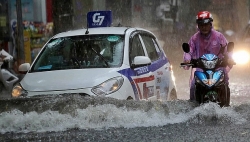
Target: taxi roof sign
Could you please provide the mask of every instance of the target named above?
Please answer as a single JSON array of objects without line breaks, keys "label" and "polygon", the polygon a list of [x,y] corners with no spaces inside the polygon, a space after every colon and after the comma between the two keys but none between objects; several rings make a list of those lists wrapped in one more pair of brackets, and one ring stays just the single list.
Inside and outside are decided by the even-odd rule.
[{"label": "taxi roof sign", "polygon": [[88,28],[103,27],[110,27],[112,23],[112,12],[110,11],[90,11],[92,12],[88,12],[87,15],[87,22]]}]

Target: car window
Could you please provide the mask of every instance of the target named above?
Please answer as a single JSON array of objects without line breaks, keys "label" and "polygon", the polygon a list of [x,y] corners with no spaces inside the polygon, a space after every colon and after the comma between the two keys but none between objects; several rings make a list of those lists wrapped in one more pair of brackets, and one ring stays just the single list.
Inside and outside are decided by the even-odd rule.
[{"label": "car window", "polygon": [[116,67],[120,67],[122,63],[123,55],[124,35],[84,35],[80,36],[64,37],[50,40],[46,45],[32,67],[31,71],[36,71],[57,70],[69,69],[90,68]]},{"label": "car window", "polygon": [[148,35],[142,34],[141,36],[143,40],[143,42],[146,48],[148,55],[152,62],[153,61],[154,61],[158,59],[159,58],[158,51],[159,53],[159,49],[153,37]]},{"label": "car window", "polygon": [[133,36],[132,41],[132,43],[129,50],[129,54],[130,64],[133,63],[134,57],[139,56],[145,56],[145,54],[140,40],[138,35],[134,35],[136,36]]}]

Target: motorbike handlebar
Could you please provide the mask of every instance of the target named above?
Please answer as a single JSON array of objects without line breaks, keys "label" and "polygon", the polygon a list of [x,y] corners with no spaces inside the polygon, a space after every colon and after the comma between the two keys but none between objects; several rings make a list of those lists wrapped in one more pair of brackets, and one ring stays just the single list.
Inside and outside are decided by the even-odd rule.
[{"label": "motorbike handlebar", "polygon": [[188,63],[180,63],[180,67],[190,66],[193,67],[197,67],[198,64],[199,66],[199,59],[190,59],[192,60]]},{"label": "motorbike handlebar", "polygon": [[182,63],[181,62],[180,67],[190,66],[194,66],[194,64],[190,63]]},{"label": "motorbike handlebar", "polygon": [[[193,59],[189,62],[191,63],[180,63],[180,67],[184,67],[189,66],[194,68],[198,67],[199,68],[203,68],[203,64],[200,63],[202,62],[198,59]],[[218,62],[216,66],[217,68],[220,67],[225,67],[229,65],[236,65],[236,63],[234,61],[228,62],[227,58],[223,58],[225,59],[219,59],[219,64]]]}]

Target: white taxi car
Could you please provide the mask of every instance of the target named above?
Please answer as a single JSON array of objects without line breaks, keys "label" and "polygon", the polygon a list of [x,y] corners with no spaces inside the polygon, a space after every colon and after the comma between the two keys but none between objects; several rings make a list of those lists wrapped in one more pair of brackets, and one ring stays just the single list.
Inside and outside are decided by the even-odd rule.
[{"label": "white taxi car", "polygon": [[19,84],[14,87],[12,91],[12,97],[29,97],[41,95],[62,94],[70,94],[74,93],[91,96],[105,96],[119,99],[150,100],[154,100],[158,99],[165,100],[170,100],[177,99],[177,94],[172,67],[162,48],[161,48],[155,35],[151,32],[145,29],[128,27],[91,27],[93,28],[81,29],[60,33],[51,38],[43,47],[31,65],[28,63],[21,64],[18,71],[26,73],[24,77]]}]

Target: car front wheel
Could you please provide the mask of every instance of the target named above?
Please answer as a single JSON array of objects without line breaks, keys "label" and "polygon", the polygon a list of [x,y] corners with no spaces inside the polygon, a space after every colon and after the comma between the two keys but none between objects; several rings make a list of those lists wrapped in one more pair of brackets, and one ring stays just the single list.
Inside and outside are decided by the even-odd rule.
[{"label": "car front wheel", "polygon": [[175,89],[172,89],[169,95],[170,95],[169,98],[169,100],[176,100],[177,98],[177,93]]}]

